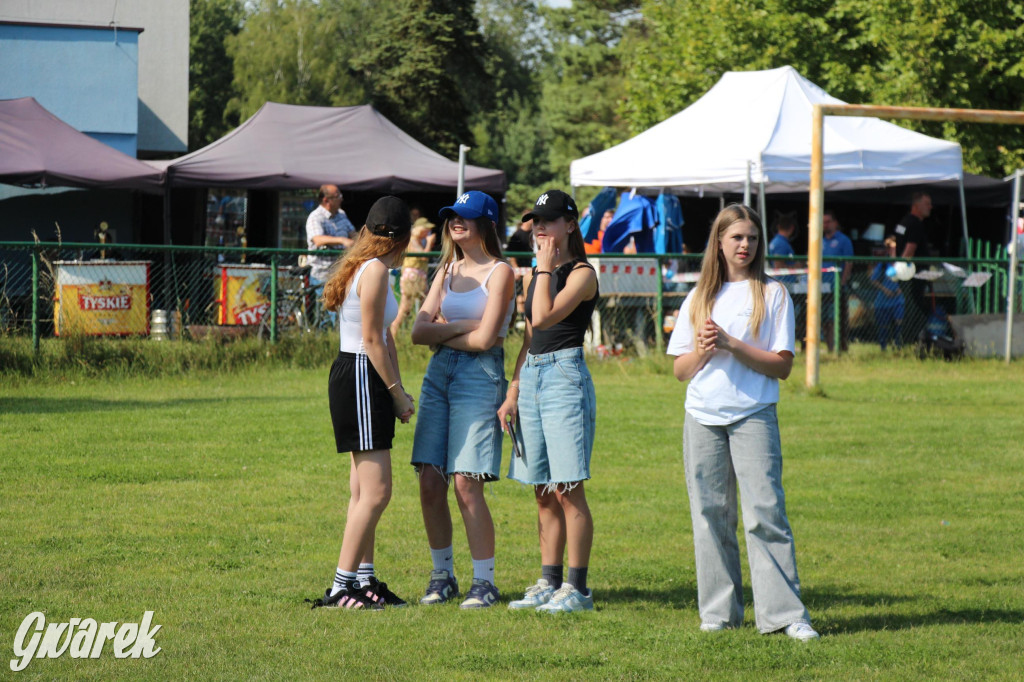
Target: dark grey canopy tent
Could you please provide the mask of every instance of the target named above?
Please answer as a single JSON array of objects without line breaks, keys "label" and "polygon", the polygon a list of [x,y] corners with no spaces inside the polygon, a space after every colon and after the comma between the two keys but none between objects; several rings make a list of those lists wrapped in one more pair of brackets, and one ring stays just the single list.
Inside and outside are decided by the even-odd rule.
[{"label": "dark grey canopy tent", "polygon": [[162,172],[78,131],[52,114],[31,97],[0,101],[0,183],[19,185],[63,186],[87,188],[134,189],[161,194]]},{"label": "dark grey canopy tent", "polygon": [[[268,102],[260,110],[231,133],[201,149],[172,161],[151,165],[166,167],[168,184],[172,187],[225,187],[278,190],[316,187],[324,183],[333,183],[345,190],[390,193],[455,190],[458,180],[458,164],[429,149],[404,132],[369,105],[345,107],[322,107],[291,105]],[[503,171],[467,165],[465,173],[465,188],[503,194],[507,186]]]}]

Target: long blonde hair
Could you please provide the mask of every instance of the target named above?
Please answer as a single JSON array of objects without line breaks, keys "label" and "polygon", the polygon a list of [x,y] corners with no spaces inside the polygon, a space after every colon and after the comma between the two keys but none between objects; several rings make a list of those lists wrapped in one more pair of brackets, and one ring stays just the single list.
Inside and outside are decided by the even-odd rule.
[{"label": "long blonde hair", "polygon": [[722,236],[729,227],[742,220],[748,220],[754,224],[758,233],[757,247],[747,271],[752,301],[752,314],[748,325],[757,338],[766,315],[765,296],[768,280],[765,270],[765,246],[761,219],[753,209],[741,204],[731,204],[723,209],[715,219],[703,257],[700,276],[696,287],[690,295],[694,298],[689,311],[690,321],[696,334],[711,316],[715,300],[726,278],[727,270],[720,244]]},{"label": "long blonde hair", "polygon": [[407,248],[411,237],[411,232],[407,230],[397,239],[374,234],[364,225],[361,229],[354,244],[348,249],[344,256],[333,268],[324,289],[322,300],[325,307],[329,310],[337,310],[345,300],[349,284],[360,266],[366,261],[386,255],[398,249],[393,262],[399,263]]},{"label": "long blonde hair", "polygon": [[[488,218],[482,216],[473,220],[481,240],[481,248],[487,256],[507,263],[497,231],[497,224]],[[464,258],[464,253],[451,237],[450,228],[452,217],[445,219],[442,228],[442,239],[441,256],[438,268],[438,276],[444,277],[449,266],[453,263]]]}]

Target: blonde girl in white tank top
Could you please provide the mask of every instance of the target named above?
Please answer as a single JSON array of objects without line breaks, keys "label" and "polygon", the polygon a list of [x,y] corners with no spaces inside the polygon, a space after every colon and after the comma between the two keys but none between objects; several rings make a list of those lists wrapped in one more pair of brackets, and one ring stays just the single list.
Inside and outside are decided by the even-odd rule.
[{"label": "blonde girl in white tank top", "polygon": [[445,221],[442,231],[442,262],[413,326],[412,342],[438,348],[429,364],[421,392],[412,463],[418,471],[421,505],[433,566],[422,604],[439,604],[460,594],[454,568],[451,514],[447,497],[449,482],[454,480],[455,495],[461,510],[473,563],[473,581],[461,608],[484,608],[496,604],[499,596],[494,577],[495,542],[493,521],[484,496],[484,482],[499,479],[502,442],[496,411],[505,392],[503,341],[514,305],[514,281],[512,268],[504,261],[497,233],[498,204],[483,192],[468,192],[439,214]]}]

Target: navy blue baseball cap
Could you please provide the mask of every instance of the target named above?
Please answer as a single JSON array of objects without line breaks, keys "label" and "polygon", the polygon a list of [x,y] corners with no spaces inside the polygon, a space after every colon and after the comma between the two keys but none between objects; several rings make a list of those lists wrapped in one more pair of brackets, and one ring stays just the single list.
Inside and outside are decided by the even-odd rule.
[{"label": "navy blue baseball cap", "polygon": [[454,215],[473,220],[484,216],[494,222],[498,221],[498,206],[495,200],[485,193],[478,191],[470,191],[461,195],[454,204],[441,209],[439,213],[440,218],[447,219]]},{"label": "navy blue baseball cap", "polygon": [[545,192],[538,198],[533,210],[523,216],[524,221],[538,218],[555,220],[560,217],[564,217],[578,220],[579,212],[575,202],[571,196],[561,190],[553,189]]}]

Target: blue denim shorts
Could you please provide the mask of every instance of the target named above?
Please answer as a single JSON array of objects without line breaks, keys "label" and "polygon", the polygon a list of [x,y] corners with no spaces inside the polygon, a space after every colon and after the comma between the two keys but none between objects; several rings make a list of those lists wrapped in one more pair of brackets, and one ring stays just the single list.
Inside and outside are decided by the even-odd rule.
[{"label": "blue denim shorts", "polygon": [[485,480],[499,479],[502,451],[502,433],[497,411],[503,402],[507,386],[504,367],[504,350],[500,346],[483,352],[465,352],[442,346],[429,362],[419,398],[412,458],[412,465],[431,465],[448,476],[454,473],[473,475]]},{"label": "blue denim shorts", "polygon": [[582,348],[577,347],[540,355],[529,354],[520,372],[520,390],[518,405],[522,443],[522,458],[512,457],[508,477],[530,485],[547,485],[570,484],[589,479],[596,420],[596,400],[592,379],[584,359]]}]

